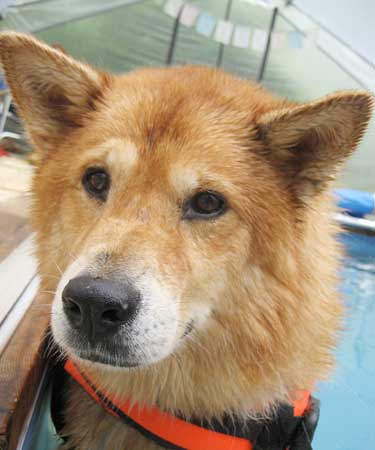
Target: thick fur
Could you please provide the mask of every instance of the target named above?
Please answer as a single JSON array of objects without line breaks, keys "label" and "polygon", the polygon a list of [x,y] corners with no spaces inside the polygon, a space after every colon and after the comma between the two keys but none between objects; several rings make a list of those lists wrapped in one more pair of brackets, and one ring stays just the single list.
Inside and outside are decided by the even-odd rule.
[{"label": "thick fur", "polygon": [[[337,276],[340,253],[331,219],[332,202],[327,190],[340,165],[353,152],[370,118],[373,97],[365,92],[341,92],[312,103],[297,105],[271,95],[262,88],[210,68],[190,67],[143,69],[120,77],[102,73],[21,34],[3,34],[0,39],[0,53],[9,85],[32,140],[39,151],[40,163],[34,178],[32,220],[36,233],[37,254],[43,290],[55,292],[52,326],[59,345],[104,391],[145,404],[157,404],[161,409],[188,417],[220,418],[225,412],[249,417],[269,413],[280,401],[290,401],[298,389],[311,389],[330,372],[342,310],[337,295]],[[171,349],[150,364],[138,368],[122,369],[81,360],[67,342],[61,310],[61,289],[75,269],[89,266],[96,274],[149,273],[163,292],[163,308],[155,320],[155,331],[172,308],[178,316]],[[68,393],[64,449],[150,450],[159,448],[103,411],[72,381]],[[210,189],[225,194],[229,207],[226,213],[210,221],[181,221],[181,204],[193,191]],[[103,205],[88,197],[81,185],[82,173],[89,166],[105,166],[113,179],[109,199]],[[182,336],[186,325],[193,317],[195,326],[190,336]],[[147,330],[143,332],[151,345],[157,337]],[[91,255],[106,254],[98,263]]]}]

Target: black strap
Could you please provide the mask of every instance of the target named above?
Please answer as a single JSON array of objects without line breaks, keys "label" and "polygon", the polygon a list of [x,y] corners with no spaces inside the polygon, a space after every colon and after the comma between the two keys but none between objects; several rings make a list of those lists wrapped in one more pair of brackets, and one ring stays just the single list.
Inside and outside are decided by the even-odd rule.
[{"label": "black strap", "polygon": [[290,450],[313,450],[311,442],[305,425],[303,421],[301,425],[301,430],[298,436],[294,441],[292,447],[290,447]]},{"label": "black strap", "polygon": [[319,419],[319,401],[311,396],[307,410],[303,417],[295,417],[293,407],[289,405],[280,405],[273,415],[268,419],[259,419],[244,421],[234,416],[226,416],[220,422],[216,421],[192,421],[196,424],[215,431],[249,440],[255,450],[312,450],[311,442]]},{"label": "black strap", "polygon": [[318,399],[311,397],[308,410],[307,410],[299,427],[297,428],[295,436],[293,438],[290,448],[290,450],[313,450],[312,446],[312,442],[317,425],[319,420],[320,412],[320,403]]}]

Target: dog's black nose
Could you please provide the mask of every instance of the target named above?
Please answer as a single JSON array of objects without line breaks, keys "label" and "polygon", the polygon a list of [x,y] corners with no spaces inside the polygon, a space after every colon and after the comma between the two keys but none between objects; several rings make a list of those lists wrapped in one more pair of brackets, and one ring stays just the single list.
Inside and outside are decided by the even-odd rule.
[{"label": "dog's black nose", "polygon": [[139,304],[139,294],[129,283],[106,279],[96,278],[88,276],[80,276],[69,281],[62,292],[63,309],[71,325],[75,328],[86,334],[90,340],[95,341],[102,337],[115,332],[123,325],[127,324],[135,317]]}]

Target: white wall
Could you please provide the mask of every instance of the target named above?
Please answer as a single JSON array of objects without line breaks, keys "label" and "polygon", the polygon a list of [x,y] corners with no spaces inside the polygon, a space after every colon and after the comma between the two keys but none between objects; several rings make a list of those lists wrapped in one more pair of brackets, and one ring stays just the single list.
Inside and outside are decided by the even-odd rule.
[{"label": "white wall", "polygon": [[303,11],[309,14],[324,26],[350,45],[356,51],[368,60],[373,63],[375,62],[375,0],[294,0],[293,3]]}]

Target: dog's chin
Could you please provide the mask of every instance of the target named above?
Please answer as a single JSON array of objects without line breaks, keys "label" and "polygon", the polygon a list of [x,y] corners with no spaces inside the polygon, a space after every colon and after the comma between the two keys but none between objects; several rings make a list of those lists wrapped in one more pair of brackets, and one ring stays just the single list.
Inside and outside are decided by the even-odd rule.
[{"label": "dog's chin", "polygon": [[124,369],[134,369],[144,367],[150,365],[145,362],[139,361],[129,358],[123,358],[115,357],[109,354],[103,354],[97,351],[75,350],[74,351],[70,350],[68,353],[70,354],[71,358],[79,363],[83,363],[85,365],[92,365],[100,367],[108,370],[115,369],[119,370]]},{"label": "dog's chin", "polygon": [[63,345],[58,344],[64,354],[74,362],[80,365],[88,367],[91,366],[106,370],[132,370],[144,368],[158,363],[170,356],[170,353],[162,354],[155,358],[146,358],[141,355],[140,356],[132,354],[128,349],[115,349],[112,351],[108,349],[104,352],[98,349],[88,347],[84,348],[80,347]]}]

